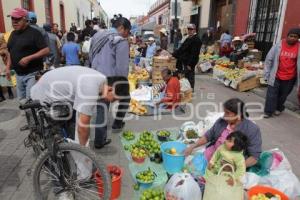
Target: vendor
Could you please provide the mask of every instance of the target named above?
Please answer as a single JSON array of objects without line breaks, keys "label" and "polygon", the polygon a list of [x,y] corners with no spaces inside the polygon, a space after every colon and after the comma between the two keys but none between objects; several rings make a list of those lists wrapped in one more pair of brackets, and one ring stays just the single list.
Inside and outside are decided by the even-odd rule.
[{"label": "vendor", "polygon": [[162,72],[162,77],[166,84],[165,90],[165,94],[163,98],[157,103],[161,108],[165,108],[171,110],[178,107],[178,106],[180,102],[180,83],[177,77],[176,76],[172,76],[172,74],[171,70],[168,69],[164,69]]},{"label": "vendor", "polygon": [[235,36],[232,42],[233,42],[233,51],[230,55],[230,59],[231,61],[237,63],[239,59],[240,60],[247,56],[247,55],[249,51],[248,49],[248,45],[245,43],[243,41],[240,37],[237,36],[236,38]]},{"label": "vendor", "polygon": [[145,68],[146,68],[146,70],[150,72],[151,70],[151,65],[150,67],[151,60],[155,54],[156,50],[156,46],[155,39],[152,37],[151,36],[148,40],[148,43],[146,53],[146,58],[141,58],[140,60],[140,64],[139,62],[140,67]]},{"label": "vendor", "polygon": [[220,57],[227,57],[229,58],[233,50],[232,46],[231,48],[231,43],[227,42],[226,42],[221,46],[220,51]]},{"label": "vendor", "polygon": [[224,103],[224,117],[217,120],[211,129],[208,130],[203,137],[199,138],[196,143],[192,145],[185,150],[185,154],[186,156],[190,155],[195,148],[208,144],[204,153],[206,159],[209,162],[212,156],[219,146],[223,144],[228,135],[235,131],[239,131],[243,132],[248,139],[247,149],[244,153],[246,165],[247,168],[255,165],[257,162],[262,151],[262,144],[261,133],[259,127],[251,121],[247,119],[248,115],[246,111],[244,102],[236,98],[234,98],[229,100]]}]

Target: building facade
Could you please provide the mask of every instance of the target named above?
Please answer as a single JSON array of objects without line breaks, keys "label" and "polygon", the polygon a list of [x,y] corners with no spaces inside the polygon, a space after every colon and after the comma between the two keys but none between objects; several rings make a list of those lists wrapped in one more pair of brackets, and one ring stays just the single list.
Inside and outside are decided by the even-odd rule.
[{"label": "building facade", "polygon": [[7,16],[14,8],[18,7],[22,7],[28,10],[32,11],[36,13],[38,18],[38,24],[42,25],[45,23],[57,23],[62,30],[69,30],[72,24],[76,25],[78,27],[83,28],[85,20],[90,19],[93,17],[97,17],[104,18],[108,23],[108,18],[106,14],[101,7],[97,0],[8,0],[0,0],[0,31],[3,32],[12,30],[11,21]]}]

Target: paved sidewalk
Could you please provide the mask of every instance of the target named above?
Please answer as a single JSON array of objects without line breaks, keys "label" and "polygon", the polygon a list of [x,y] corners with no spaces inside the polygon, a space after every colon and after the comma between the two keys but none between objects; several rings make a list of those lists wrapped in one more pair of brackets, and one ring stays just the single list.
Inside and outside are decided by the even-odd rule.
[{"label": "paved sidewalk", "polygon": [[[18,129],[26,123],[24,117],[17,107],[16,100],[0,103],[0,200],[33,200],[31,177],[26,175],[26,171],[31,167],[35,159],[31,149],[25,149],[23,142],[28,133],[24,132],[20,133]],[[221,84],[205,75],[197,76],[196,83],[196,93],[193,102],[194,108],[178,119],[173,119],[172,116],[165,116],[155,119],[152,117],[140,117],[129,115],[130,119],[126,124],[126,128],[137,132],[147,130],[160,129],[174,127],[178,127],[186,121],[199,121],[199,117],[204,117],[207,111],[213,111],[212,103],[216,103],[221,106],[224,101],[233,97],[238,97],[248,102],[255,102],[263,105],[264,99],[251,92],[245,93],[239,93],[229,88],[226,88]],[[300,138],[300,116],[294,113],[287,111],[280,116],[275,118],[258,120],[256,122],[261,128],[263,140],[263,147],[265,150],[278,147],[285,153],[292,165],[295,174],[300,178],[300,163],[299,156],[300,148],[299,144]],[[125,171],[123,179],[121,200],[131,200],[133,195],[133,190],[132,188],[133,182],[128,169],[128,161],[125,157],[119,139],[119,134],[109,134],[113,142],[102,150],[95,150],[96,153],[101,156],[105,163],[111,163],[119,165],[123,167]],[[93,139],[93,132],[90,137]],[[199,102],[204,103],[199,106]],[[261,113],[257,113],[256,116]]]}]

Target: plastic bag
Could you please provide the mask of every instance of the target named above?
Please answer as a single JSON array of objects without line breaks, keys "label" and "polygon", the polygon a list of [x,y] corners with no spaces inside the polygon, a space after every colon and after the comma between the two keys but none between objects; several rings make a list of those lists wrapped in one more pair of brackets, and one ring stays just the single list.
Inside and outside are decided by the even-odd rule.
[{"label": "plastic bag", "polygon": [[248,171],[251,172],[255,173],[260,176],[264,176],[268,175],[271,169],[273,161],[273,156],[271,152],[266,151],[261,154],[259,159],[256,165],[252,167],[250,167]]},{"label": "plastic bag", "polygon": [[172,176],[168,182],[165,187],[165,194],[166,200],[201,200],[202,198],[202,194],[200,188],[198,184],[190,174],[186,173],[177,173]]},{"label": "plastic bag", "polygon": [[190,159],[186,158],[185,163],[185,164],[184,168],[190,173],[194,176],[196,177],[200,176],[204,176],[207,165],[207,161],[203,153],[198,153]]}]

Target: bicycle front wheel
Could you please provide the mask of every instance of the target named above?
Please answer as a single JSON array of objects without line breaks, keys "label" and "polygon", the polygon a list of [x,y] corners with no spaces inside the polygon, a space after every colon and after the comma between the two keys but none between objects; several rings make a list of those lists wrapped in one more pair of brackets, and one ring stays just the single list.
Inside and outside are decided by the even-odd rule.
[{"label": "bicycle front wheel", "polygon": [[53,200],[58,199],[79,200],[106,200],[110,199],[111,191],[111,178],[104,163],[89,149],[76,144],[66,143],[61,143],[54,157],[49,151],[45,151],[40,155],[35,164],[33,170],[33,187],[36,199],[41,200]]}]

